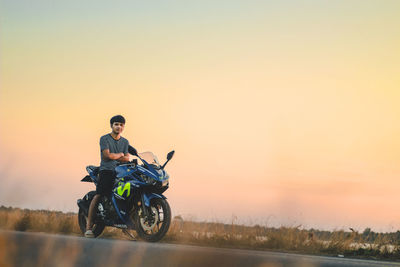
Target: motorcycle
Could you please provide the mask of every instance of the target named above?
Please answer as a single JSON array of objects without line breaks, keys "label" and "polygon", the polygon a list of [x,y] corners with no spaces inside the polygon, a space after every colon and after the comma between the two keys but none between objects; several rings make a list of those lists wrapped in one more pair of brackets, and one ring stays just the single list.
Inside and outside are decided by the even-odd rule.
[{"label": "motorcycle", "polygon": [[[113,189],[111,194],[107,196],[102,196],[95,210],[94,223],[92,230],[95,237],[98,237],[103,231],[106,226],[120,228],[127,234],[134,238],[127,230],[135,230],[140,238],[146,241],[152,242],[156,242],[162,239],[168,231],[171,220],[171,210],[166,198],[163,194],[169,187],[169,175],[164,169],[166,165],[174,155],[174,151],[167,153],[167,160],[162,166],[158,161],[157,157],[151,152],[137,153],[136,149],[129,145],[129,153],[135,156],[141,160],[142,164],[138,164],[137,158],[128,163],[119,164],[115,169],[116,177]],[[81,232],[84,234],[86,230],[86,223],[90,204],[97,191],[90,191],[81,199],[76,200],[79,208],[78,217],[78,221]],[[97,186],[98,179],[99,167],[89,165],[86,168],[88,174],[80,181],[85,182],[92,182]]]}]

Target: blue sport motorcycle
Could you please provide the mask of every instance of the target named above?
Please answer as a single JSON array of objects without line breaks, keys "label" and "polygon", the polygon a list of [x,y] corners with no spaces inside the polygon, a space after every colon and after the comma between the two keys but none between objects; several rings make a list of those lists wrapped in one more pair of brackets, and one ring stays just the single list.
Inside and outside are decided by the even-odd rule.
[{"label": "blue sport motorcycle", "polygon": [[[138,164],[137,159],[132,160],[131,162],[118,165],[115,169],[116,177],[113,189],[111,195],[102,197],[97,207],[94,221],[93,232],[96,238],[101,234],[106,226],[116,227],[121,229],[127,234],[134,238],[127,230],[135,230],[140,238],[146,241],[152,242],[156,242],[162,239],[167,232],[169,228],[171,220],[171,210],[165,196],[161,195],[169,188],[169,175],[164,169],[169,160],[173,157],[174,151],[169,152],[167,156],[167,161],[161,166],[158,161],[156,156],[151,152],[137,153],[136,149],[129,145],[129,153],[137,157],[141,160],[142,164]],[[95,195],[97,191],[90,191],[81,199],[76,200],[79,208],[78,217],[78,222],[83,235],[85,233],[89,207],[91,201]],[[95,166],[87,166],[86,168],[89,174],[82,179],[83,182],[92,182],[97,185],[99,168]]]}]

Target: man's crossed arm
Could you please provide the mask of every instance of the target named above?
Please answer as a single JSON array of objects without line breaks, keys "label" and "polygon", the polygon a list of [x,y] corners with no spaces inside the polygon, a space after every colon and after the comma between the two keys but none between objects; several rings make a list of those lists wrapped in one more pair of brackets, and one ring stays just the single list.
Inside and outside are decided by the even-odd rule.
[{"label": "man's crossed arm", "polygon": [[122,153],[110,153],[109,149],[104,149],[102,152],[103,156],[108,159],[112,160],[116,160],[122,162],[129,162],[129,153],[125,153],[125,154],[121,152]]}]

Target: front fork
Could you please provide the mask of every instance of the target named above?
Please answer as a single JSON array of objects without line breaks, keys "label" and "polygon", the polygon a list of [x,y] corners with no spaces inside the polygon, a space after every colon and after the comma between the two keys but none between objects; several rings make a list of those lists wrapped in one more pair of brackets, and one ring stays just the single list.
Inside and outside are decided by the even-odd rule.
[{"label": "front fork", "polygon": [[166,199],[166,197],[162,195],[154,193],[150,193],[146,194],[145,192],[142,192],[141,197],[142,208],[143,216],[147,221],[151,221],[154,219],[154,215],[155,215],[152,209],[150,204],[152,199],[155,198]]},{"label": "front fork", "polygon": [[144,217],[144,218],[148,218],[148,217],[150,213],[150,207],[148,207],[144,204],[146,203],[145,200],[145,195],[143,192],[141,195],[141,206]]}]

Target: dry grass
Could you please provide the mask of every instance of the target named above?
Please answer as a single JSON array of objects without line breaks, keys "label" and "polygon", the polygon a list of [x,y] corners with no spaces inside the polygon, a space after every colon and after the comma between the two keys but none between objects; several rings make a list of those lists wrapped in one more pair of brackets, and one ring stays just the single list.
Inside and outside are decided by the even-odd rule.
[{"label": "dry grass", "polygon": [[[338,255],[379,259],[400,260],[400,254],[399,241],[395,233],[389,234],[376,234],[372,243],[370,235],[362,234],[355,232],[347,232],[342,230],[330,232],[323,232],[315,230],[304,230],[301,226],[273,228],[264,226],[248,226],[233,224],[185,221],[178,215],[173,220],[169,231],[162,241],[163,242],[199,245],[206,246],[264,250],[271,250],[323,255]],[[81,235],[77,220],[77,214],[43,210],[31,210],[0,207],[0,229],[37,232],[56,233],[75,235]],[[127,239],[120,229],[107,227],[101,237],[110,238]]]},{"label": "dry grass", "polygon": [[[78,223],[77,214],[73,213],[65,213],[57,211],[41,210],[33,210],[14,208],[10,208],[0,207],[0,229],[9,230],[24,231],[37,232],[54,233],[74,235],[80,236],[81,232]],[[111,228],[106,228],[101,237],[120,238],[126,238],[119,229]]]},{"label": "dry grass", "polygon": [[79,227],[77,223],[76,214],[72,213],[64,213],[56,211],[36,210],[32,211],[32,210],[13,208],[0,208],[0,229],[23,231],[45,232],[49,233],[80,234]]}]

